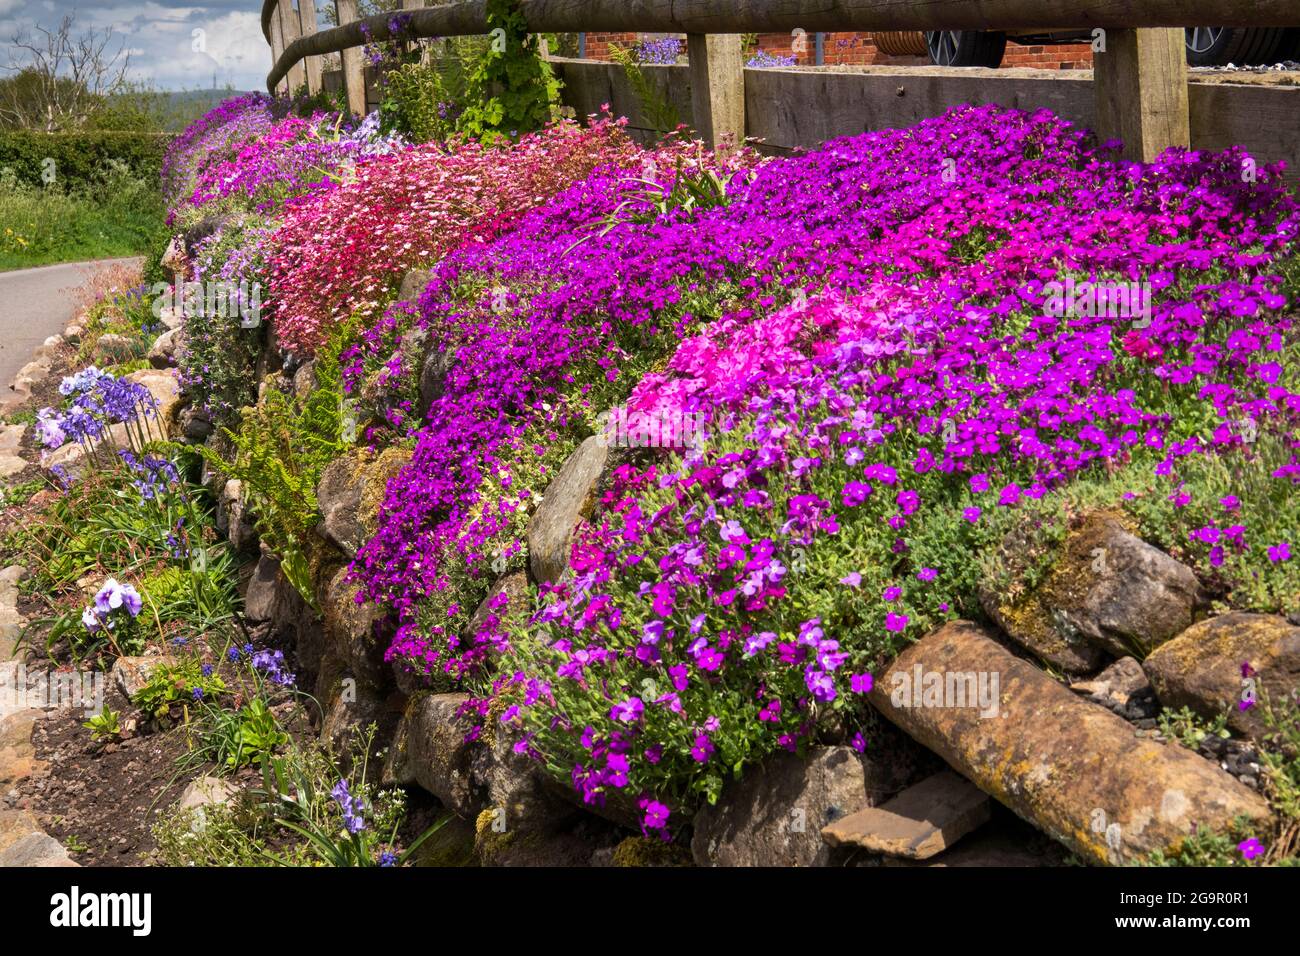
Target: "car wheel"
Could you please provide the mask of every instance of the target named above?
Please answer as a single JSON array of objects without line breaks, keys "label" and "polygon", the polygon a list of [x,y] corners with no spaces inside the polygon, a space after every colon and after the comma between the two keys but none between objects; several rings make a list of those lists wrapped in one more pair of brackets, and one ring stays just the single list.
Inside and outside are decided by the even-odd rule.
[{"label": "car wheel", "polygon": [[1006,33],[990,31],[937,31],[926,33],[926,44],[931,60],[936,64],[942,66],[973,67],[998,67],[1002,62],[1007,42]]},{"label": "car wheel", "polygon": [[1188,64],[1195,66],[1222,66],[1230,63],[1239,66],[1249,66],[1273,63],[1281,45],[1286,30],[1279,28],[1243,28],[1198,27],[1185,29]]}]

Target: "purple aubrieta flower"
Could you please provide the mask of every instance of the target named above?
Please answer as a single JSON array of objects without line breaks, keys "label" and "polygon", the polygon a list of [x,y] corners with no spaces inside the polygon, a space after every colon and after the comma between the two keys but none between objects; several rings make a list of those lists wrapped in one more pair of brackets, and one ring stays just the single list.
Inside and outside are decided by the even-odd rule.
[{"label": "purple aubrieta flower", "polygon": [[618,722],[631,724],[639,722],[644,711],[644,703],[640,698],[635,696],[615,704],[610,712],[610,718]]},{"label": "purple aubrieta flower", "polygon": [[1257,838],[1251,838],[1238,844],[1238,850],[1247,861],[1252,861],[1265,853],[1266,849]]}]

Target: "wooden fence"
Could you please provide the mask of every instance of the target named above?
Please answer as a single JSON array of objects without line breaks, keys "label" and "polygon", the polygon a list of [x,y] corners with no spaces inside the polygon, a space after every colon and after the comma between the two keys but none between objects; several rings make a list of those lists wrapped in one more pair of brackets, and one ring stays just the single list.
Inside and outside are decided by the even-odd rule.
[{"label": "wooden fence", "polygon": [[[1230,27],[1279,27],[1300,25],[1300,7],[1295,0],[1006,0],[945,0],[934,4],[910,0],[521,0],[521,11],[534,32],[612,31],[686,33],[688,46],[691,113],[695,130],[713,147],[744,138],[747,111],[779,106],[747,100],[740,34],[748,32],[858,30],[1093,30],[1098,45],[1093,76],[1093,125],[1101,137],[1123,139],[1129,158],[1149,160],[1169,146],[1191,146],[1191,112],[1183,26],[1202,24]],[[349,108],[359,114],[366,110],[362,45],[395,38],[392,15],[357,19],[357,0],[334,0],[339,26],[322,31],[315,0],[263,0],[262,27],[275,61],[266,83],[271,91],[306,87],[313,94],[322,88],[322,56],[339,52]],[[463,0],[426,7],[423,0],[404,0],[400,37],[484,35],[488,30],[484,0]]]}]

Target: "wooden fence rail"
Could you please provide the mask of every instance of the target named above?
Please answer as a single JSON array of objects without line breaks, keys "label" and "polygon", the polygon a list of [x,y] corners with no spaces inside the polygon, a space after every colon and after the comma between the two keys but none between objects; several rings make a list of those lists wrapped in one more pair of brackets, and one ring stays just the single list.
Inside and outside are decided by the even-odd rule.
[{"label": "wooden fence rail", "polygon": [[[533,32],[662,32],[687,34],[696,130],[712,147],[743,139],[745,101],[739,34],[776,31],[1019,30],[1085,29],[1103,31],[1094,70],[1098,134],[1124,140],[1129,158],[1150,160],[1167,146],[1189,146],[1188,77],[1183,45],[1183,27],[1205,24],[1228,27],[1300,27],[1300,4],[1295,0],[1006,0],[946,0],[924,4],[913,0],[521,0],[520,9]],[[312,93],[320,88],[320,56],[340,52],[349,107],[356,113],[365,111],[360,49],[366,42],[393,39],[392,14],[357,19],[356,0],[335,0],[339,26],[319,32],[314,0],[263,0],[262,27],[275,61],[267,80],[268,90],[298,89],[304,82]],[[488,29],[484,0],[466,0],[425,7],[424,0],[403,0],[402,37],[442,37],[486,34]]]}]

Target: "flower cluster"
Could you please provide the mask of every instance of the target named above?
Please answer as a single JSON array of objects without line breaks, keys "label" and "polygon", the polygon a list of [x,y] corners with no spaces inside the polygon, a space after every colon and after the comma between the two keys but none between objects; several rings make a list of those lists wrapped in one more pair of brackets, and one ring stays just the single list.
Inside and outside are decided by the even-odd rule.
[{"label": "flower cluster", "polygon": [[114,424],[130,422],[156,413],[157,403],[148,389],[139,383],[120,378],[91,366],[62,380],[58,391],[68,399],[63,409],[43,408],[37,414],[36,435],[46,450],[55,450],[72,441],[91,443],[101,436]]},{"label": "flower cluster", "polygon": [[113,630],[124,624],[128,624],[136,618],[142,609],[142,598],[132,585],[119,583],[116,579],[108,578],[93,598],[93,603],[83,611],[82,622],[88,631],[95,632],[101,629]]},{"label": "flower cluster", "polygon": [[270,296],[281,341],[293,351],[310,355],[334,326],[354,314],[375,319],[407,271],[432,264],[459,245],[492,238],[532,208],[596,168],[631,156],[636,148],[612,121],[600,121],[585,129],[571,123],[558,124],[501,150],[468,143],[450,151],[431,143],[356,165],[355,176],[338,188],[294,202],[286,210],[276,237]]},{"label": "flower cluster", "polygon": [[343,816],[345,828],[349,834],[356,834],[365,830],[366,826],[364,818],[365,806],[362,799],[351,794],[347,780],[340,779],[331,791],[331,795],[337,804]]},{"label": "flower cluster", "polygon": [[296,676],[286,668],[283,651],[277,650],[271,651],[263,650],[251,654],[251,666],[277,685],[286,687],[293,686],[296,682]]}]

